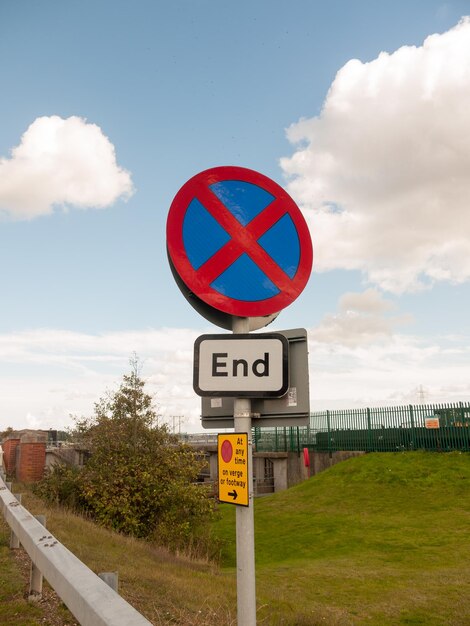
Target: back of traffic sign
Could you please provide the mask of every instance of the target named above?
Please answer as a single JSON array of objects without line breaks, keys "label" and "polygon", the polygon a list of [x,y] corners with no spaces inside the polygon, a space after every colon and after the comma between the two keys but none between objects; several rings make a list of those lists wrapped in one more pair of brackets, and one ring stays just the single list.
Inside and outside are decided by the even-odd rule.
[{"label": "back of traffic sign", "polygon": [[228,166],[214,168],[201,172],[185,183],[173,200],[167,220],[167,247],[171,268],[180,279],[178,283],[189,300],[199,310],[198,303],[204,303],[201,311],[204,315],[204,304],[222,314],[211,320],[226,328],[230,327],[225,316],[250,317],[269,317],[266,324],[281,310],[295,300],[305,287],[311,271],[313,256],[311,240],[307,224],[296,204],[283,188],[262,174],[245,168]]}]

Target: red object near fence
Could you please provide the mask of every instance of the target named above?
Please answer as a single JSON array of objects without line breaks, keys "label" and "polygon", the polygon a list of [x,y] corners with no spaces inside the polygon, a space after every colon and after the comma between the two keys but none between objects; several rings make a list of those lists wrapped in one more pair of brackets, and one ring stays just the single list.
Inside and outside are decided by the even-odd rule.
[{"label": "red object near fence", "polygon": [[309,467],[310,465],[309,449],[307,448],[303,448],[304,459],[304,463],[305,467]]}]

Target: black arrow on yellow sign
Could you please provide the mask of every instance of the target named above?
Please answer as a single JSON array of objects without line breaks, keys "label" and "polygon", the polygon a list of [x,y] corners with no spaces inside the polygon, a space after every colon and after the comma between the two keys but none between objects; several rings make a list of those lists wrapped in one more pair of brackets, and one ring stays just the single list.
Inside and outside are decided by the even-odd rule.
[{"label": "black arrow on yellow sign", "polygon": [[235,489],[233,491],[229,492],[228,491],[228,496],[234,497],[233,498],[233,500],[236,500],[238,495],[238,494]]}]

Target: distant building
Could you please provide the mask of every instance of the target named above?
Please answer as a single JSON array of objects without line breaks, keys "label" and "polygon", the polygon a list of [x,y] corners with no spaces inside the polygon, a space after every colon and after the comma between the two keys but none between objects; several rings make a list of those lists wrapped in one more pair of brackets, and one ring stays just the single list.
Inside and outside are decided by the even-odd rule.
[{"label": "distant building", "polygon": [[41,479],[44,475],[46,452],[46,446],[48,439],[48,431],[24,429],[8,433],[2,442],[5,469],[8,476],[15,479],[20,482],[35,482]]}]

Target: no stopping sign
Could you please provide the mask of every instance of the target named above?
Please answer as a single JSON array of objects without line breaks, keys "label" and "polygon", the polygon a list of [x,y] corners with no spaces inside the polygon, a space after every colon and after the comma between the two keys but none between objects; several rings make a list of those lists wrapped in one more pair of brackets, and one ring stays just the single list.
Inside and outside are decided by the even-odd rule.
[{"label": "no stopping sign", "polygon": [[186,182],[174,198],[167,218],[167,241],[168,253],[175,270],[189,290],[208,305],[228,314],[241,317],[267,316],[278,312],[295,300],[305,287],[312,268],[313,252],[309,230],[301,211],[283,188],[267,177],[255,171],[240,167],[224,166],[203,171]]}]

